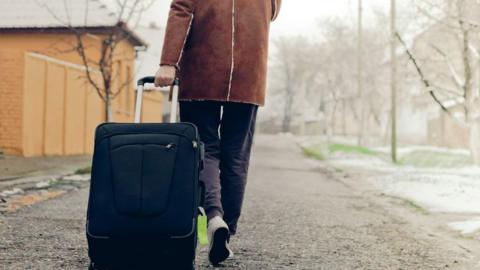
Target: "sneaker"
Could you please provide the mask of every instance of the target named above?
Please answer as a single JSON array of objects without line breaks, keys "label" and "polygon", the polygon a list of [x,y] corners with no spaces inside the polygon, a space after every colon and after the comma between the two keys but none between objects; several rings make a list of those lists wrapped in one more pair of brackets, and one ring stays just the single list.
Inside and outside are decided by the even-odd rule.
[{"label": "sneaker", "polygon": [[217,216],[212,219],[208,222],[208,228],[209,250],[209,260],[213,265],[217,265],[220,263],[233,256],[233,253],[229,247],[228,241],[229,239],[229,230],[228,226],[221,217]]}]

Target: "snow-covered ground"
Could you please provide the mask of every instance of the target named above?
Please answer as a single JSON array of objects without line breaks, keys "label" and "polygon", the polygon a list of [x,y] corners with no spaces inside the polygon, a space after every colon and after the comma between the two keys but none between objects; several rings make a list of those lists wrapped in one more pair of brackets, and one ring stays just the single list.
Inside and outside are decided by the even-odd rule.
[{"label": "snow-covered ground", "polygon": [[[468,166],[461,166],[446,168],[442,166],[422,168],[410,166],[395,165],[387,161],[384,157],[355,154],[334,154],[327,157],[327,162],[336,167],[346,167],[370,172],[368,179],[373,185],[387,195],[399,197],[413,202],[430,213],[451,213],[455,216],[465,216],[470,218],[464,220],[458,220],[447,224],[450,228],[463,234],[480,233],[480,167]],[[441,153],[464,154],[469,152],[461,150],[453,150],[430,147],[417,147],[413,146],[399,149],[400,157],[415,151],[429,151]],[[304,146],[313,144],[303,141],[299,142]],[[376,150],[382,152],[382,148]]]},{"label": "snow-covered ground", "polygon": [[480,168],[469,167],[450,169],[405,167],[392,165],[382,160],[370,157],[368,158],[349,159],[345,160],[339,159],[328,161],[334,165],[343,165],[380,172],[380,174],[369,177],[369,180],[379,189],[389,195],[406,199],[413,202],[429,212],[444,213],[454,213],[475,214],[479,217],[469,220],[461,220],[448,224],[451,228],[464,234],[470,234],[480,231]]}]

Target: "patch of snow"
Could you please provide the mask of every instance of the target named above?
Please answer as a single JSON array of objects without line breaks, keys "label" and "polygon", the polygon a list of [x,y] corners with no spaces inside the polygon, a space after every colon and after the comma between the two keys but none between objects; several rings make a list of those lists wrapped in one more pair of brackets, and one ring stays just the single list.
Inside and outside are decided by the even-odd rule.
[{"label": "patch of snow", "polygon": [[466,221],[456,222],[449,223],[448,226],[454,230],[459,231],[463,234],[465,234],[465,235],[474,233],[478,231],[480,231],[480,218],[476,218],[471,220]]},{"label": "patch of snow", "polygon": [[14,189],[2,191],[0,194],[0,197],[7,197],[15,195],[24,193],[24,190],[19,188],[14,188]]},{"label": "patch of snow", "polygon": [[349,159],[341,159],[329,160],[328,163],[333,165],[336,166],[336,165],[350,167],[357,167],[363,169],[373,170],[385,172],[385,171],[390,172],[397,170],[398,169],[394,166],[383,160],[375,158],[369,158],[359,159],[351,158]]},{"label": "patch of snow", "polygon": [[480,181],[476,178],[462,176],[433,174],[419,172],[411,173],[399,172],[388,176],[372,177],[372,180],[378,188],[390,195],[404,198],[413,201],[431,212],[468,213],[480,213]]},{"label": "patch of snow", "polygon": [[85,182],[90,180],[90,175],[88,174],[85,174],[81,175],[71,175],[63,177],[62,180],[67,181],[76,181]]},{"label": "patch of snow", "polygon": [[[444,168],[440,167],[432,168],[421,168],[410,166],[398,166],[391,163],[376,156],[348,155],[334,156],[327,162],[334,166],[346,167],[352,169],[367,170],[373,172],[375,176],[371,176],[369,179],[377,188],[389,195],[411,200],[428,211],[433,212],[458,213],[480,213],[480,167],[472,166],[465,166],[453,168]],[[429,151],[433,152],[468,155],[468,150],[460,149],[453,149],[425,146],[412,146],[408,147],[403,147],[399,149],[400,156],[416,151]],[[317,137],[310,140],[304,138],[302,143],[311,145],[320,141]],[[376,151],[388,152],[388,148],[375,148]],[[465,224],[469,226],[476,222],[480,223],[480,217],[479,219]]]},{"label": "patch of snow", "polygon": [[41,181],[43,182],[36,183],[35,186],[37,189],[41,189],[49,187],[51,185],[51,181]]},{"label": "patch of snow", "polygon": [[[403,146],[398,148],[397,152],[400,157],[417,151],[425,151],[443,153],[451,154],[470,155],[470,151],[468,149],[458,148],[450,148],[433,146],[421,145],[414,145],[410,146]],[[313,145],[326,142],[325,136],[297,136],[302,139],[300,140],[307,145]],[[330,143],[336,143],[353,145],[357,145],[357,139],[354,137],[333,136]],[[377,147],[369,147],[374,151],[387,154],[390,153],[390,147],[382,146]]]},{"label": "patch of snow", "polygon": [[411,146],[409,147],[402,147],[398,149],[398,153],[402,156],[416,151],[428,151],[441,153],[452,154],[470,155],[469,151],[465,149],[461,149],[445,148],[430,146]]}]

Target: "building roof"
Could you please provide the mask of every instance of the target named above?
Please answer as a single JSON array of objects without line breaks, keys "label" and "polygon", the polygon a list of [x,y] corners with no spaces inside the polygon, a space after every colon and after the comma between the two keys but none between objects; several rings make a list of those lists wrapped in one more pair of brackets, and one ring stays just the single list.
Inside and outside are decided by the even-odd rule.
[{"label": "building roof", "polygon": [[0,17],[0,31],[18,32],[21,31],[45,31],[66,30],[69,28],[85,28],[100,31],[104,31],[109,28],[119,27],[129,36],[129,40],[136,46],[144,46],[147,44],[131,30],[126,24],[121,22],[115,13],[111,12],[101,0],[1,0]]}]

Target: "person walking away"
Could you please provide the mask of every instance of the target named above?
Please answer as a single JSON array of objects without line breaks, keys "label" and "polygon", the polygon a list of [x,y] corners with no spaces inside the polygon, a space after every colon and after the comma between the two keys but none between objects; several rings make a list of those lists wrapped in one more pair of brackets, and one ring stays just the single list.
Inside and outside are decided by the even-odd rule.
[{"label": "person walking away", "polygon": [[160,65],[155,82],[158,87],[170,86],[177,75],[180,80],[179,100],[181,121],[196,124],[206,149],[204,170],[200,173],[200,180],[204,182],[206,189],[206,195],[204,207],[208,218],[209,260],[213,265],[217,265],[233,255],[229,245],[231,235],[235,235],[243,203],[258,106],[264,106],[265,95],[270,22],[277,18],[282,0],[172,0]]}]

